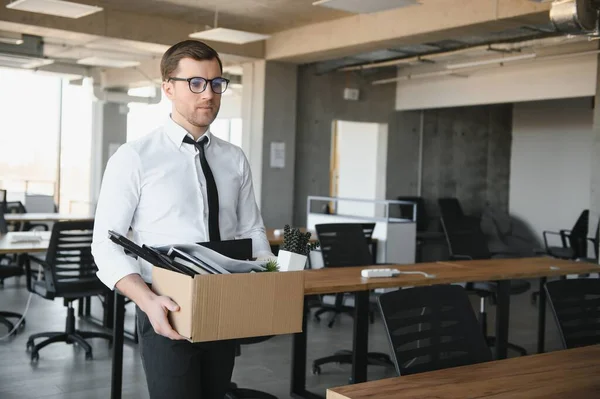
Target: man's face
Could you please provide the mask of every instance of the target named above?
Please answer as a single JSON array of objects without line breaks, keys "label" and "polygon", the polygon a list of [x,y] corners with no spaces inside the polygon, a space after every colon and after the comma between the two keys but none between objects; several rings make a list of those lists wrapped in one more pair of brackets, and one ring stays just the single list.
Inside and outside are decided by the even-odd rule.
[{"label": "man's face", "polygon": [[[214,93],[210,84],[206,84],[206,89],[202,92],[198,94],[191,91],[188,82],[184,81],[172,81],[163,83],[163,89],[168,98],[172,101],[173,107],[173,113],[177,113],[186,120],[190,124],[196,127],[207,127],[213,122],[217,115],[220,108],[221,94]],[[182,78],[188,79],[194,77],[199,77],[210,80],[221,76],[221,71],[217,59],[199,61],[189,58],[184,58],[179,61],[178,67],[174,72],[171,77]]]}]

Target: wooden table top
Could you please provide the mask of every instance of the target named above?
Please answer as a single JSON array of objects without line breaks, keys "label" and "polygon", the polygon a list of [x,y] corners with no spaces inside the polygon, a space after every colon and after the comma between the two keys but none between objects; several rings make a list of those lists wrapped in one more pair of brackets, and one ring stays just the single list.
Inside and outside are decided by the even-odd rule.
[{"label": "wooden table top", "polygon": [[46,222],[69,221],[93,221],[95,216],[88,216],[76,215],[53,213],[34,213],[14,214],[8,213],[4,215],[7,222]]},{"label": "wooden table top", "polygon": [[407,398],[416,399],[435,398],[439,399],[488,398],[520,398],[524,399],[541,398],[548,399],[557,398],[600,398],[600,345],[515,358],[473,365],[385,379],[327,390],[327,399],[398,399]]},{"label": "wooden table top", "polygon": [[[20,232],[16,233],[10,232],[5,235],[0,235],[0,254],[38,253],[44,252],[48,249],[51,232]],[[43,239],[40,241],[12,242],[12,238],[15,234],[22,235],[38,236]]]},{"label": "wooden table top", "polygon": [[419,274],[402,274],[396,277],[386,278],[363,278],[360,273],[364,267],[325,268],[305,271],[305,295],[372,290],[378,288],[387,288],[468,282],[501,280],[510,279],[522,279],[600,272],[600,266],[596,264],[561,260],[548,257],[539,258],[499,259],[476,261],[466,261],[423,263],[408,265],[385,265],[371,266],[367,268],[392,268],[401,271],[423,271],[436,277],[428,278]]}]

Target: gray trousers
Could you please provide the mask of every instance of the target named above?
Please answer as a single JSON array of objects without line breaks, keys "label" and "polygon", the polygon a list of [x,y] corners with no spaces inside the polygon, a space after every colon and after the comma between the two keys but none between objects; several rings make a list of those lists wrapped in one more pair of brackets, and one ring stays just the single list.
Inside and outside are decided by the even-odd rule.
[{"label": "gray trousers", "polygon": [[187,341],[176,341],[156,334],[147,316],[136,306],[138,321],[139,342],[142,361],[146,376],[150,399],[165,399],[169,398],[188,399],[219,399],[224,398],[230,386],[235,357],[235,341],[219,341],[200,343],[191,343]]}]

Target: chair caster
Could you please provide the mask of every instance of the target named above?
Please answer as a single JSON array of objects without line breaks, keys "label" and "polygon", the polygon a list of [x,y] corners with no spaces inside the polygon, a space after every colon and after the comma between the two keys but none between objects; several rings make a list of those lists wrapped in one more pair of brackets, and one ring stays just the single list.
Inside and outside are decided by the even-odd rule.
[{"label": "chair caster", "polygon": [[39,353],[37,352],[32,352],[31,355],[31,362],[38,362],[39,360]]},{"label": "chair caster", "polygon": [[320,317],[316,315],[314,317],[314,321],[319,322],[320,322]]},{"label": "chair caster", "polygon": [[313,375],[319,375],[321,374],[321,370],[320,366],[314,366],[313,365],[312,370]]},{"label": "chair caster", "polygon": [[34,341],[32,340],[28,340],[26,344],[26,349],[27,351],[31,351],[33,349],[34,345]]},{"label": "chair caster", "polygon": [[92,352],[86,352],[85,357],[86,360],[93,360],[93,356]]}]

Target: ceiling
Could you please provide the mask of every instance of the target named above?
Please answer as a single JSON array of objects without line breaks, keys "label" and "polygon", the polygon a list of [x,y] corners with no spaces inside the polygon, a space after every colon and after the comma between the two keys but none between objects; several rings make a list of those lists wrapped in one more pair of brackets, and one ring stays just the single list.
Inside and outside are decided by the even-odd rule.
[{"label": "ceiling", "polygon": [[216,11],[218,6],[218,26],[268,34],[313,23],[322,22],[344,17],[352,14],[323,7],[316,7],[312,5],[315,0],[97,0],[93,4],[119,10],[148,14],[155,14],[192,23],[197,23],[200,31],[207,25],[213,26]]}]

